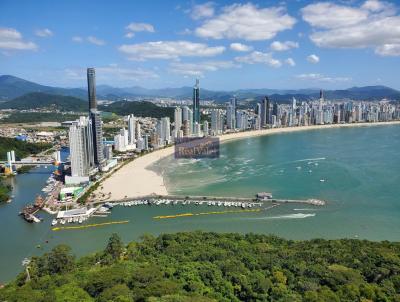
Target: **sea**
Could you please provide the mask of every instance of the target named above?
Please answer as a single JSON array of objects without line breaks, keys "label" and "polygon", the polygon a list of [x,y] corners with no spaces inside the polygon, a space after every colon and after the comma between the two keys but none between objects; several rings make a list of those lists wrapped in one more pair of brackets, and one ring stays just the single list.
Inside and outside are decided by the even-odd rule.
[{"label": "sea", "polygon": [[26,257],[43,254],[59,243],[70,245],[75,255],[80,256],[103,249],[111,233],[118,233],[125,242],[137,240],[144,234],[157,235],[161,233],[200,230],[206,231],[272,234],[294,240],[317,238],[333,239],[344,238],[400,241],[400,125],[319,129],[249,138],[224,143],[220,145],[220,157],[213,159],[183,159],[165,158],[149,167],[163,175],[166,186],[171,194],[209,196],[233,196],[252,197],[259,192],[271,192],[275,198],[298,199],[316,198],[327,202],[326,206],[314,206],[302,204],[285,204],[268,210],[255,212],[235,212],[218,215],[204,215],[157,220],[155,216],[189,213],[203,213],[228,210],[224,207],[201,205],[169,205],[151,206],[145,205],[130,207],[115,206],[108,217],[91,218],[86,224],[128,220],[128,223],[80,229],[53,231],[51,225],[52,217],[44,212],[40,214],[45,220],[40,223],[28,224],[17,214],[25,204],[32,202],[36,195],[40,193],[52,171],[52,167],[41,167],[8,180],[13,187],[13,202],[0,204],[0,284],[9,281],[22,271],[22,260]]}]

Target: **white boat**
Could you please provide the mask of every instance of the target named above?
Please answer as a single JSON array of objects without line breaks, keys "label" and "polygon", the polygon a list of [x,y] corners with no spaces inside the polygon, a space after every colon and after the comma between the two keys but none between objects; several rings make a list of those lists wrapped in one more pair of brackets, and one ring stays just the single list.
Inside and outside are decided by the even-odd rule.
[{"label": "white boat", "polygon": [[83,221],[82,218],[79,218],[78,222],[80,225]]},{"label": "white boat", "polygon": [[327,180],[323,179],[320,179],[320,182],[325,182]]},{"label": "white boat", "polygon": [[55,219],[53,219],[51,224],[52,226],[57,225],[58,221]]},{"label": "white boat", "polygon": [[61,219],[60,222],[63,226],[66,222],[64,219]]}]

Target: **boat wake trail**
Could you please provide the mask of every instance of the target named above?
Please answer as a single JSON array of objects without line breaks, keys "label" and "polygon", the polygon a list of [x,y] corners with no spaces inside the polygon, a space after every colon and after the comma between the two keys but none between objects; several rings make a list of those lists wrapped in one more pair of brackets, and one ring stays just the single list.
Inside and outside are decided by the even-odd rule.
[{"label": "boat wake trail", "polygon": [[315,213],[297,213],[295,214],[281,215],[275,216],[271,216],[255,218],[250,218],[248,219],[257,220],[265,220],[284,219],[302,219],[310,217],[313,217],[317,214]]},{"label": "boat wake trail", "polygon": [[313,158],[303,159],[292,161],[294,162],[298,162],[313,161],[326,160],[326,159],[325,157],[322,157],[318,158]]}]

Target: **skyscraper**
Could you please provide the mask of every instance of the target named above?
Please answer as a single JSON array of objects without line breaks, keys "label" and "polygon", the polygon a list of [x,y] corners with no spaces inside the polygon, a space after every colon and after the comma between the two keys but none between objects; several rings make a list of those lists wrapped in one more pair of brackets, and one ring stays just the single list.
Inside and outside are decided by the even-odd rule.
[{"label": "skyscraper", "polygon": [[200,124],[200,92],[199,83],[199,79],[196,79],[196,83],[193,89],[193,107],[194,121],[192,122]]},{"label": "skyscraper", "polygon": [[129,145],[133,145],[135,142],[136,131],[135,126],[136,128],[136,122],[133,114],[132,114],[128,116],[128,143]]},{"label": "skyscraper", "polygon": [[226,114],[227,128],[230,129],[234,129],[236,125],[235,124],[236,118],[235,111],[232,105],[230,104],[229,104],[226,109]]},{"label": "skyscraper", "polygon": [[70,149],[71,169],[71,177],[85,177],[89,176],[90,170],[94,166],[93,149],[92,124],[91,126],[92,121],[86,117],[80,117],[80,119],[76,121],[70,126],[69,131],[69,145]]},{"label": "skyscraper", "polygon": [[87,68],[87,74],[88,92],[89,108],[89,112],[93,111],[92,110],[92,109],[97,110],[96,92],[95,73],[95,69],[93,68]]},{"label": "skyscraper", "polygon": [[270,123],[270,101],[268,97],[266,95],[262,102],[261,107],[261,127],[265,127],[266,125]]},{"label": "skyscraper", "polygon": [[222,133],[223,128],[222,121],[222,117],[221,110],[219,109],[213,109],[211,113],[211,129],[212,135],[218,135]]},{"label": "skyscraper", "polygon": [[174,113],[174,119],[176,134],[179,131],[182,125],[182,109],[180,107],[176,107]]},{"label": "skyscraper", "polygon": [[89,105],[89,114],[91,122],[92,128],[93,139],[93,143],[94,161],[96,165],[101,167],[104,161],[103,151],[102,134],[102,123],[100,113],[97,109],[96,93],[95,70],[94,68],[88,68],[87,71],[88,93]]}]

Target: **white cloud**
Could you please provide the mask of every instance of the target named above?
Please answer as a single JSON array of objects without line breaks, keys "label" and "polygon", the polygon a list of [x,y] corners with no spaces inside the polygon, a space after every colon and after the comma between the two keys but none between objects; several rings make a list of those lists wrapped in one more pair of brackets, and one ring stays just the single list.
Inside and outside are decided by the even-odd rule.
[{"label": "white cloud", "polygon": [[294,60],[295,59],[289,58],[288,57],[285,61],[286,64],[290,66],[294,67],[296,64]]},{"label": "white cloud", "polygon": [[[111,64],[107,66],[96,67],[96,79],[103,81],[107,81],[111,80],[116,81],[138,81],[142,80],[158,78],[159,76],[154,71],[145,69],[137,68],[131,68],[121,67],[116,64]],[[75,80],[82,80],[86,78],[86,68],[68,68],[64,70],[64,71],[68,79]]]},{"label": "white cloud", "polygon": [[209,18],[213,16],[215,11],[214,9],[214,5],[216,5],[212,2],[205,2],[207,3],[196,5],[194,5],[191,11],[191,18],[195,20],[197,20],[205,18]]},{"label": "white cloud", "polygon": [[221,14],[215,17],[205,21],[202,25],[195,30],[197,36],[206,38],[221,39],[225,38],[230,39],[259,40],[265,40],[273,38],[277,33],[292,28],[296,21],[293,17],[289,16],[284,8],[280,7],[259,8],[251,3],[245,4],[234,4],[223,8]]},{"label": "white cloud", "polygon": [[317,55],[313,54],[312,54],[308,56],[307,59],[308,62],[315,64],[319,63],[320,59]]},{"label": "white cloud", "polygon": [[136,44],[125,45],[119,46],[119,51],[126,54],[130,60],[137,60],[142,61],[148,59],[177,59],[180,57],[188,57],[192,56],[197,57],[210,57],[223,53],[226,47],[221,46],[211,47],[205,44],[186,41],[158,41],[156,42],[148,42]]},{"label": "white cloud", "polygon": [[319,3],[311,4],[301,9],[303,19],[311,25],[316,27],[325,28],[334,28],[344,26],[353,25],[358,23],[368,18],[368,11],[358,9],[347,6],[337,5],[333,3],[327,2],[321,2]]},{"label": "white cloud", "polygon": [[276,51],[285,51],[294,48],[298,48],[299,46],[297,42],[289,41],[282,42],[278,41],[273,41],[270,46],[271,50]]},{"label": "white cloud", "polygon": [[36,44],[32,42],[24,41],[22,36],[20,32],[19,33],[16,29],[10,28],[0,28],[0,49],[13,50],[35,50],[38,48]]},{"label": "white cloud", "polygon": [[320,82],[327,82],[331,83],[340,82],[347,82],[353,80],[349,77],[333,77],[327,76],[317,73],[309,73],[307,74],[301,74],[296,76],[296,78],[307,81]]},{"label": "white cloud", "polygon": [[236,61],[241,63],[252,64],[262,63],[275,68],[281,67],[282,63],[278,60],[273,58],[271,53],[265,53],[257,51],[255,51],[245,56],[237,57],[235,59]]},{"label": "white cloud", "polygon": [[376,53],[382,56],[400,56],[400,44],[384,44],[384,45],[377,47],[375,50]]},{"label": "white cloud", "polygon": [[79,36],[74,36],[73,38],[72,36],[72,41],[75,42],[79,43],[83,42],[83,38]]},{"label": "white cloud", "polygon": [[48,37],[53,36],[53,32],[50,29],[46,28],[44,29],[39,29],[35,31],[35,35],[39,36],[40,37]]},{"label": "white cloud", "polygon": [[149,32],[153,33],[155,31],[153,25],[146,23],[131,23],[125,28],[131,32],[143,32],[141,31]]},{"label": "white cloud", "polygon": [[240,43],[231,43],[230,46],[231,49],[235,51],[241,52],[245,52],[250,51],[254,48],[253,47]]},{"label": "white cloud", "polygon": [[130,39],[134,37],[135,35],[135,33],[131,32],[129,32],[125,34],[125,37]]},{"label": "white cloud", "polygon": [[205,72],[211,72],[216,71],[220,69],[236,68],[241,66],[231,61],[204,61],[206,62],[186,63],[175,62],[170,64],[170,71],[177,74],[181,74],[187,76],[196,76],[203,77]]},{"label": "white cloud", "polygon": [[374,48],[376,53],[380,55],[400,55],[394,50],[400,47],[400,17],[397,13],[394,5],[385,1],[373,0],[368,0],[358,7],[332,4],[328,2],[312,4],[307,6],[301,10],[302,14],[304,20],[314,27],[314,31],[310,36],[311,40],[319,47],[334,48]]},{"label": "white cloud", "polygon": [[105,45],[105,41],[93,36],[88,36],[87,39],[88,42],[99,46]]}]

